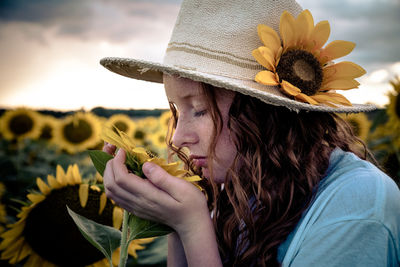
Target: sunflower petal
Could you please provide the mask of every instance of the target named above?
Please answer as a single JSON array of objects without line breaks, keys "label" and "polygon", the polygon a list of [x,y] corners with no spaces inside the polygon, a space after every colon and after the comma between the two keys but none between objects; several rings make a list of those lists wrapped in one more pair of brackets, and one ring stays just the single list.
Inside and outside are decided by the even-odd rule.
[{"label": "sunflower petal", "polygon": [[103,211],[106,205],[107,201],[107,197],[105,193],[103,192],[100,197],[100,205],[99,210],[99,214],[100,216]]},{"label": "sunflower petal", "polygon": [[41,194],[37,194],[31,193],[32,194],[28,194],[27,197],[32,203],[36,204],[42,201],[46,198],[45,196]]},{"label": "sunflower petal", "polygon": [[42,179],[38,178],[36,180],[37,185],[40,190],[44,195],[48,195],[51,191],[51,189]]},{"label": "sunflower petal", "polygon": [[185,177],[183,179],[189,182],[195,182],[203,180],[197,175],[193,175],[195,176]]},{"label": "sunflower petal", "polygon": [[69,183],[68,182],[66,178],[66,175],[63,169],[60,165],[57,165],[56,170],[56,178],[58,182],[61,186],[65,186]]},{"label": "sunflower petal", "polygon": [[119,207],[115,206],[113,210],[113,227],[117,229],[120,229],[122,225],[123,215],[123,210]]},{"label": "sunflower petal", "polygon": [[321,64],[325,64],[327,62],[347,55],[354,49],[355,45],[355,43],[347,41],[339,40],[335,40],[330,43],[323,49],[322,50],[320,56],[320,60]]},{"label": "sunflower petal", "polygon": [[301,93],[295,96],[296,101],[297,100],[308,103],[313,105],[317,105],[318,103],[318,102],[309,96],[306,95],[302,93]]},{"label": "sunflower petal", "polygon": [[301,90],[295,86],[288,82],[284,80],[282,80],[281,85],[282,88],[285,93],[292,96],[295,96],[301,93]]},{"label": "sunflower petal", "polygon": [[72,179],[75,185],[76,184],[80,184],[82,183],[82,179],[80,174],[78,165],[76,164],[75,163],[72,167],[72,171],[71,169],[72,175]]},{"label": "sunflower petal", "polygon": [[23,236],[16,241],[11,244],[2,252],[1,257],[6,259],[10,259],[11,258],[16,254],[18,253],[18,251],[19,247],[23,244],[24,240]]},{"label": "sunflower petal", "polygon": [[260,71],[262,72],[258,72],[255,78],[255,81],[262,84],[267,85],[273,86],[274,85],[278,85],[279,83],[276,79],[276,77],[274,73],[269,71]]},{"label": "sunflower petal", "polygon": [[50,175],[47,176],[47,181],[51,188],[56,189],[58,189],[62,187],[62,185],[58,182],[54,176]]},{"label": "sunflower petal", "polygon": [[317,101],[321,103],[331,102],[334,103],[348,106],[352,106],[351,102],[346,98],[342,95],[337,93],[329,92],[325,92],[327,93],[319,93],[313,96],[313,98]]},{"label": "sunflower petal", "polygon": [[90,189],[94,191],[101,192],[101,190],[99,186],[95,185],[91,185],[90,188]]},{"label": "sunflower petal", "polygon": [[86,206],[88,200],[89,190],[89,185],[87,184],[80,184],[79,189],[79,195],[80,203],[83,208]]},{"label": "sunflower petal", "polygon": [[279,27],[281,38],[282,36],[283,47],[285,51],[289,46],[294,46],[296,41],[294,37],[295,31],[295,20],[293,16],[288,12],[284,11],[281,16],[280,21],[280,27]]},{"label": "sunflower petal", "polygon": [[257,29],[259,37],[265,46],[271,49],[271,51],[275,54],[281,46],[281,41],[277,32],[270,27],[262,24],[257,25]]},{"label": "sunflower petal", "polygon": [[274,60],[275,62],[274,57],[272,54],[271,50],[266,47],[259,47],[258,49],[254,49],[252,52],[253,57],[257,60],[256,61],[268,70],[275,71]]},{"label": "sunflower petal", "polygon": [[329,37],[330,33],[330,26],[328,21],[320,21],[320,22],[316,24],[310,35],[310,41],[312,44],[311,50],[317,50],[323,47],[323,46],[327,41]]},{"label": "sunflower petal", "polygon": [[347,90],[355,88],[357,88],[360,84],[359,82],[353,79],[342,79],[340,80],[333,80],[324,84],[321,85],[321,90],[319,91],[338,90]]},{"label": "sunflower petal", "polygon": [[324,80],[337,79],[351,79],[360,77],[366,73],[366,71],[360,66],[352,62],[346,61],[344,61],[339,63],[325,67],[323,70],[323,74]]},{"label": "sunflower petal", "polygon": [[306,9],[301,12],[296,19],[296,24],[295,22],[296,27],[296,31],[295,33],[297,37],[296,38],[298,44],[302,44],[309,39],[309,37],[314,27],[314,21],[312,15],[310,11]]}]

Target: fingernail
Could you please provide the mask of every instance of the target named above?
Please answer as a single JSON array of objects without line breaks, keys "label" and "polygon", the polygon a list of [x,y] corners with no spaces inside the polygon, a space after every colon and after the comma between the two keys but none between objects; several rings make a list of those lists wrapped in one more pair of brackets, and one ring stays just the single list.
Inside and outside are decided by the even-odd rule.
[{"label": "fingernail", "polygon": [[153,164],[147,162],[145,163],[144,163],[142,168],[145,173],[150,174],[154,168]]}]

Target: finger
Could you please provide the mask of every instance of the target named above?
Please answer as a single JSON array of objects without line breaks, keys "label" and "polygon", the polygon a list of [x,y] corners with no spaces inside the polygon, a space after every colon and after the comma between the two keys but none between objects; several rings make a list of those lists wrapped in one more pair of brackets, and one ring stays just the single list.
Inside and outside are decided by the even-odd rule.
[{"label": "finger", "polygon": [[114,155],[116,148],[116,146],[111,144],[107,142],[104,142],[103,148],[102,150],[107,153],[111,155]]},{"label": "finger", "polygon": [[183,180],[173,176],[166,172],[166,171],[156,164],[148,162],[144,163],[142,168],[144,173],[149,180],[156,186],[170,195],[176,200],[179,201],[181,194],[179,189],[187,182]]}]

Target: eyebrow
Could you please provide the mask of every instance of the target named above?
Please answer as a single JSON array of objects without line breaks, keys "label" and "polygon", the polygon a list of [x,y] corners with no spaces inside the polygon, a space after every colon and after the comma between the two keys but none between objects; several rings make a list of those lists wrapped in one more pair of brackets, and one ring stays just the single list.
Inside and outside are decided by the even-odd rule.
[{"label": "eyebrow", "polygon": [[[201,97],[205,95],[202,91],[201,93],[195,94],[190,93],[185,95],[181,95],[178,97],[182,99],[185,100],[195,97]],[[171,102],[170,100],[169,102]]]}]

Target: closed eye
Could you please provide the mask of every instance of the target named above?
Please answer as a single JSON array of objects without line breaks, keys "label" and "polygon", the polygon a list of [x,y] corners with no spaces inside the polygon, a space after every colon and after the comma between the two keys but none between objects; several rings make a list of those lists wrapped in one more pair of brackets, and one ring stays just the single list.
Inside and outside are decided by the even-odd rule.
[{"label": "closed eye", "polygon": [[208,110],[204,110],[196,112],[194,114],[195,117],[200,117],[205,115],[207,111]]}]

